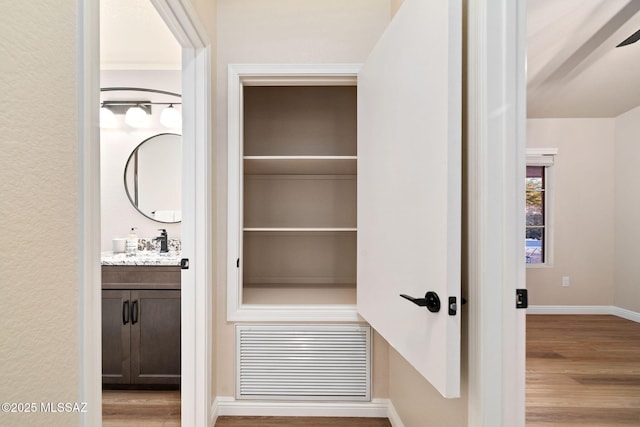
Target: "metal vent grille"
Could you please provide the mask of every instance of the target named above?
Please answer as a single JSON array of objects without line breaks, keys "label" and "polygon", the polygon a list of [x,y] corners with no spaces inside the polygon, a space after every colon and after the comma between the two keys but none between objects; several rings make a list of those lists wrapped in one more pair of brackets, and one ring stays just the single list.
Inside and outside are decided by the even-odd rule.
[{"label": "metal vent grille", "polygon": [[237,399],[289,399],[312,400],[370,400],[370,374],[371,368],[370,345],[370,327],[357,325],[272,325],[266,326],[238,325],[236,330],[237,352]]}]

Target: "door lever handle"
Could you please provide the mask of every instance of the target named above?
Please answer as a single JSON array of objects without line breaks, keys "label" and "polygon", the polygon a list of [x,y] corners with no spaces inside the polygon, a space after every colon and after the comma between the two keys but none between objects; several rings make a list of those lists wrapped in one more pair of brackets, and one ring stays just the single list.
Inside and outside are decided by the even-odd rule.
[{"label": "door lever handle", "polygon": [[435,313],[439,311],[441,307],[440,300],[438,296],[435,292],[430,291],[426,293],[424,298],[415,298],[402,293],[400,296],[406,299],[421,307],[426,307],[431,312]]}]

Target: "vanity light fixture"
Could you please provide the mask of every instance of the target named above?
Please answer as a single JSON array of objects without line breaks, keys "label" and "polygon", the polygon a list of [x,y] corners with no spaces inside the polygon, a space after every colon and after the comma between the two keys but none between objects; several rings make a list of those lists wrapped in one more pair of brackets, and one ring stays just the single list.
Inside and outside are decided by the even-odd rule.
[{"label": "vanity light fixture", "polygon": [[164,108],[161,113],[160,120],[161,124],[166,127],[176,129],[181,128],[182,124],[182,120],[180,111],[178,111],[172,103],[168,107]]},{"label": "vanity light fixture", "polygon": [[[125,114],[124,122],[129,126],[136,128],[142,128],[151,126],[152,105],[166,105],[160,116],[160,123],[165,126],[172,129],[177,129],[181,128],[182,120],[180,111],[173,106],[182,104],[178,101],[168,100],[153,101],[136,99],[122,100],[109,99],[111,100],[102,100],[100,114],[100,128],[114,128],[118,127],[118,122],[114,114]],[[131,87],[108,87],[101,88],[101,92],[142,92],[158,94],[159,98],[171,97],[176,98],[181,98],[181,95],[176,93],[154,89]]]},{"label": "vanity light fixture", "polygon": [[116,115],[125,115],[125,123],[130,126],[137,128],[146,127],[150,124],[150,116],[152,112],[151,102],[147,100],[139,100],[115,101],[107,100],[102,102],[100,113],[100,128],[116,128],[120,125]]},{"label": "vanity light fixture", "polygon": [[118,125],[117,120],[114,113],[110,108],[106,107],[103,102],[100,109],[100,128],[116,128]]},{"label": "vanity light fixture", "polygon": [[150,121],[146,111],[139,105],[135,105],[127,109],[125,116],[125,123],[130,126],[136,128],[142,128],[150,126]]}]

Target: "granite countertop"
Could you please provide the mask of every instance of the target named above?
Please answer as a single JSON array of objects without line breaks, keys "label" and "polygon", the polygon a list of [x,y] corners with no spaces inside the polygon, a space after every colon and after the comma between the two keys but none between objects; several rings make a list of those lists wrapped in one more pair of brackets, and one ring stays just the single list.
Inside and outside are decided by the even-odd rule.
[{"label": "granite countertop", "polygon": [[180,253],[172,251],[162,254],[160,254],[154,251],[138,251],[136,256],[128,256],[124,253],[102,252],[101,255],[101,265],[132,265],[151,266],[155,265],[162,266],[176,266],[180,265]]}]

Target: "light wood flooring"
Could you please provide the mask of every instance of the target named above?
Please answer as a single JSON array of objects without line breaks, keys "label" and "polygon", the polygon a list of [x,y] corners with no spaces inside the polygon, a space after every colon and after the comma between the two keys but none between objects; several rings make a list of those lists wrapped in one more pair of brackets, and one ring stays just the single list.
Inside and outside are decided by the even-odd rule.
[{"label": "light wood flooring", "polygon": [[326,417],[231,417],[226,416],[218,418],[215,427],[391,427],[389,420],[385,418],[348,418]]},{"label": "light wood flooring", "polygon": [[528,315],[527,320],[527,362],[526,413],[527,427],[543,427],[596,426],[601,427],[640,426],[640,324],[613,316],[561,315]]},{"label": "light wood flooring", "polygon": [[[528,315],[527,320],[527,366],[526,411],[527,427],[568,427],[572,426],[605,427],[640,426],[640,324],[613,316],[553,315]],[[103,427],[167,427],[180,426],[180,396],[178,391],[133,392],[129,391],[103,391]],[[215,427],[386,427],[391,424],[385,419],[341,418],[220,417]]]},{"label": "light wood flooring", "polygon": [[176,390],[163,391],[103,390],[102,408],[103,416],[103,427],[180,427],[181,405],[180,391]]},{"label": "light wood flooring", "polygon": [[[181,414],[180,405],[180,391],[135,391],[103,390],[103,427],[179,427]],[[223,417],[218,418],[215,427],[392,427],[387,418],[348,418],[326,417]]]}]

